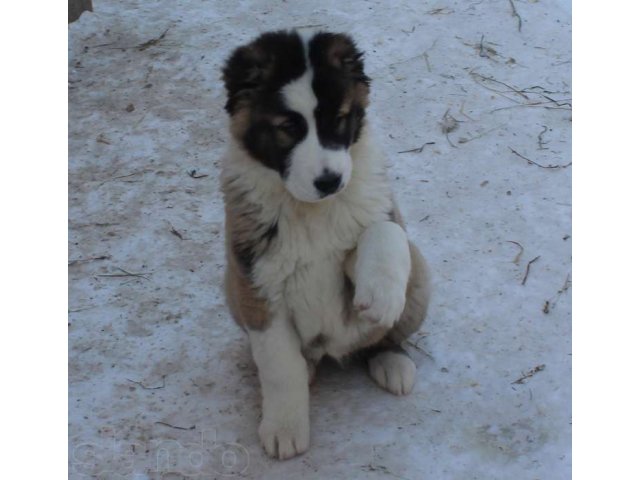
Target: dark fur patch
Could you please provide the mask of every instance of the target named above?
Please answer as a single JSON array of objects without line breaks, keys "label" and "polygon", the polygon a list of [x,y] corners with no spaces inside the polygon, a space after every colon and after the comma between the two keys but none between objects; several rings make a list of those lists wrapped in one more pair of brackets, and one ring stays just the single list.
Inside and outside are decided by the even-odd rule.
[{"label": "dark fur patch", "polygon": [[235,242],[232,246],[234,256],[235,256],[242,271],[246,275],[250,275],[254,259],[254,255],[253,246],[249,244],[245,244],[240,242]]},{"label": "dark fur patch", "polygon": [[327,343],[329,339],[325,335],[321,334],[320,334],[315,337],[308,343],[307,348],[320,348],[324,347]]},{"label": "dark fur patch", "polygon": [[269,224],[257,219],[262,218],[263,206],[248,202],[247,193],[240,185],[237,177],[225,179],[222,186],[225,199],[225,228],[227,235],[228,247],[236,259],[238,266],[244,275],[250,278],[255,260],[265,253],[278,234],[278,222],[277,211],[273,215],[273,219]]},{"label": "dark fur patch", "polygon": [[314,70],[312,86],[319,103],[314,111],[320,143],[326,148],[338,149],[347,147],[357,141],[364,119],[370,80],[364,72],[363,53],[358,50],[353,40],[348,35],[323,32],[316,35],[309,41],[309,58]]},{"label": "dark fur patch", "polygon": [[[344,307],[344,312],[351,312],[353,307],[353,301],[355,294],[355,286],[347,274],[344,274],[344,285],[343,289],[344,293],[343,295]],[[350,315],[346,315],[345,318],[346,322],[352,316]]]},{"label": "dark fur patch", "polygon": [[255,105],[252,111],[252,121],[242,137],[242,143],[250,154],[266,166],[278,172],[283,178],[287,176],[290,164],[289,155],[295,146],[307,135],[308,129],[306,121],[299,113],[287,110],[279,95],[274,95],[278,98],[264,98],[262,102]]},{"label": "dark fur patch", "polygon": [[263,235],[263,239],[267,241],[269,244],[278,233],[278,223],[276,222],[271,225]]},{"label": "dark fur patch", "polygon": [[237,48],[228,59],[223,70],[223,77],[228,94],[228,98],[225,108],[229,114],[234,114],[241,107],[243,102],[251,103],[261,96],[275,93],[286,84],[303,75],[306,68],[305,61],[304,47],[299,35],[295,32],[283,31],[264,33],[248,45]]},{"label": "dark fur patch", "polygon": [[225,294],[232,314],[235,320],[245,329],[260,330],[266,328],[269,324],[268,306],[266,300],[262,298],[252,284],[248,277],[242,273],[240,266],[234,257],[230,256],[228,260],[227,268],[225,274]]},{"label": "dark fur patch", "polygon": [[232,250],[244,274],[250,277],[255,260],[265,253],[273,239],[277,236],[279,224],[275,223],[269,226],[261,224],[254,225],[255,229],[252,234],[244,238],[243,237],[237,238],[232,244]]},{"label": "dark fur patch", "polygon": [[303,75],[306,69],[306,62],[303,43],[296,32],[277,31],[265,33],[249,44],[235,50],[227,61],[223,71],[223,77],[228,96],[225,108],[232,118],[232,132],[253,158],[286,177],[289,164],[289,154],[296,144],[305,138],[308,128],[306,121],[299,113],[288,110],[283,101],[280,91],[283,86]]}]

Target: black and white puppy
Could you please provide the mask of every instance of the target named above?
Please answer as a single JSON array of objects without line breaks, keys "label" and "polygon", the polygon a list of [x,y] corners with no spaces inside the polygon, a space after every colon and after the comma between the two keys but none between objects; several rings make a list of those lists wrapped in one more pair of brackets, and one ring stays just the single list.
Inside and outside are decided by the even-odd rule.
[{"label": "black and white puppy", "polygon": [[230,116],[230,144],[222,166],[221,183],[225,201],[227,266],[225,282],[227,299],[232,315],[248,332],[262,388],[263,409],[259,435],[267,454],[284,460],[309,449],[309,384],[318,361],[326,354],[338,360],[361,350],[367,351],[370,375],[380,386],[397,395],[410,393],[414,383],[416,365],[400,347],[400,342],[419,329],[426,315],[430,283],[426,264],[417,248],[409,242],[387,178],[384,154],[375,143],[366,119],[370,81],[365,72],[361,53],[347,34],[317,33],[304,36],[294,31],[279,31],[264,34],[234,51],[224,66],[223,77],[228,95],[226,109]]}]

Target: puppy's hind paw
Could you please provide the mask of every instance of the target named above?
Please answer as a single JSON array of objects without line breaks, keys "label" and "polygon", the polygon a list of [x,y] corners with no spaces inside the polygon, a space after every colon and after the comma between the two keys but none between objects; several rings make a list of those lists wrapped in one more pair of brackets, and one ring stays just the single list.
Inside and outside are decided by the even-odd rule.
[{"label": "puppy's hind paw", "polygon": [[375,355],[368,359],[369,372],[371,376],[378,385],[384,389],[396,395],[405,395],[411,392],[415,382],[416,366],[413,360],[403,350],[385,350]]}]

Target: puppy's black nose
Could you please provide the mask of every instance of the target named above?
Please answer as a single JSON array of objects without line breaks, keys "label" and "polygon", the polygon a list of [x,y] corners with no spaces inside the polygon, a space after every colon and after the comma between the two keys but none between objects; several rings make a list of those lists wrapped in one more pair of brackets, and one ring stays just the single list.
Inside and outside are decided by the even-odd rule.
[{"label": "puppy's black nose", "polygon": [[319,192],[320,192],[322,197],[329,195],[337,191],[340,186],[342,177],[341,175],[327,170],[325,170],[323,174],[314,180],[314,185]]}]

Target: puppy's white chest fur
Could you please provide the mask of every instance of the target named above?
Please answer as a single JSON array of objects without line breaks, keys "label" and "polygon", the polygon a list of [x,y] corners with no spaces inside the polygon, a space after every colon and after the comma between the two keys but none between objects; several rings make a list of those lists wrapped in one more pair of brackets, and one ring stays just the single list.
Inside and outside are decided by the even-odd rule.
[{"label": "puppy's white chest fur", "polygon": [[353,293],[345,272],[345,258],[348,252],[355,248],[360,234],[371,224],[389,219],[393,204],[382,153],[370,143],[366,128],[360,143],[352,148],[351,154],[356,167],[353,177],[343,192],[327,201],[313,204],[302,204],[292,199],[284,192],[276,198],[271,191],[260,198],[265,214],[264,223],[277,225],[277,232],[267,250],[253,265],[253,280],[265,297],[270,299],[271,308],[288,317],[295,325],[306,354],[316,360],[326,353],[336,358],[347,354],[362,332],[347,327],[349,304]]}]

